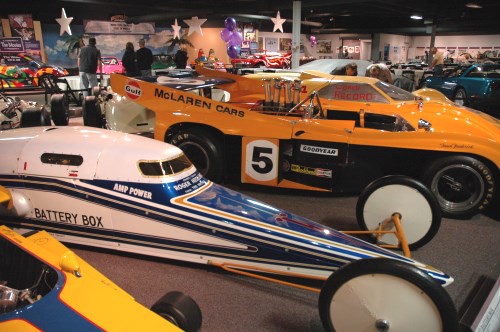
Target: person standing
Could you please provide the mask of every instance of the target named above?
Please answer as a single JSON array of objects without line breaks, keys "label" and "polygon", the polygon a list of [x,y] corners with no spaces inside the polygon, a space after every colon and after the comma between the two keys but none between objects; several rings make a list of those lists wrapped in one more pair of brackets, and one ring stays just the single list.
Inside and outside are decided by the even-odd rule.
[{"label": "person standing", "polygon": [[188,57],[186,47],[184,44],[180,44],[180,45],[179,49],[175,55],[174,60],[176,64],[176,68],[179,69],[186,69]]},{"label": "person standing", "polygon": [[128,76],[137,76],[139,75],[137,67],[137,64],[136,53],[133,46],[132,42],[127,42],[126,44],[125,51],[122,58],[122,63],[125,69],[127,77]]},{"label": "person standing", "polygon": [[386,65],[382,64],[372,64],[367,67],[366,72],[366,76],[376,78],[384,82],[386,82],[390,84],[393,84],[393,80],[392,75],[389,69]]},{"label": "person standing", "polygon": [[441,76],[443,75],[444,63],[444,56],[443,52],[437,51],[439,50],[435,47],[434,46],[431,50],[433,57],[431,65],[429,67],[430,70],[434,70],[434,74],[437,76]]},{"label": "person standing", "polygon": [[151,66],[153,62],[153,56],[152,52],[149,48],[145,47],[145,41],[144,39],[140,39],[138,45],[139,43],[139,48],[136,52],[136,56],[138,69],[141,73],[142,76],[150,76],[151,74]]},{"label": "person standing", "polygon": [[81,48],[77,62],[81,81],[81,86],[88,91],[84,91],[84,96],[88,96],[91,91],[93,87],[98,86],[97,75],[97,70],[99,67],[100,75],[100,80],[103,80],[101,57],[100,50],[96,48],[96,39],[92,36],[89,40],[89,45]]}]

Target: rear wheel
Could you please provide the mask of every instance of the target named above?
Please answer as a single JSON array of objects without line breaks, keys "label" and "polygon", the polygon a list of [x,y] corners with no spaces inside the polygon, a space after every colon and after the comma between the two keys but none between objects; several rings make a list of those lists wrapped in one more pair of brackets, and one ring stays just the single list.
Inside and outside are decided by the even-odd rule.
[{"label": "rear wheel", "polygon": [[53,121],[55,125],[60,126],[64,126],[68,125],[69,121],[69,103],[68,98],[66,94],[54,94],[51,98],[51,116]]},{"label": "rear wheel", "polygon": [[21,115],[20,127],[25,127],[46,126],[51,126],[51,122],[49,114],[43,105],[42,107],[28,108],[24,110]]},{"label": "rear wheel", "polygon": [[455,103],[462,106],[466,106],[468,105],[467,100],[467,95],[465,90],[461,88],[460,88],[456,90],[454,94],[453,99]]},{"label": "rear wheel", "polygon": [[[418,181],[406,176],[387,176],[374,181],[367,186],[360,195],[356,207],[356,214],[359,227],[364,230],[375,230],[379,228],[379,224],[389,219],[393,213],[399,213],[401,216],[401,224],[410,249],[414,250],[428,243],[436,234],[439,229],[441,221],[441,214],[439,205],[435,197],[427,187]],[[379,243],[393,245],[397,245],[399,241],[395,234],[390,233],[380,236]],[[383,229],[386,230],[395,230],[393,224],[391,229]]]},{"label": "rear wheel", "polygon": [[189,332],[196,332],[201,328],[202,322],[202,314],[200,309],[194,300],[181,292],[174,291],[166,294],[152,306],[151,310],[183,330]]},{"label": "rear wheel", "polygon": [[104,123],[100,107],[98,100],[95,96],[87,96],[84,101],[82,109],[83,117],[83,122],[85,126],[95,127],[99,128],[103,128]]},{"label": "rear wheel", "polygon": [[431,190],[436,197],[441,208],[445,216],[458,219],[468,219],[484,209],[493,199],[496,188],[495,180],[492,171],[482,162],[474,158],[466,156],[454,156],[441,159],[431,164],[423,175],[423,181]]},{"label": "rear wheel", "polygon": [[409,332],[434,331],[454,332],[458,330],[458,316],[452,300],[442,286],[438,283],[424,271],[407,263],[390,259],[377,258],[355,261],[344,266],[330,276],[321,290],[319,301],[319,310],[322,323],[327,331],[347,332],[356,331],[405,331]]},{"label": "rear wheel", "polygon": [[207,178],[215,182],[219,182],[222,181],[224,172],[223,152],[221,144],[218,139],[207,130],[192,128],[179,132],[171,138],[170,143],[179,147],[190,160],[195,165],[199,172]]}]

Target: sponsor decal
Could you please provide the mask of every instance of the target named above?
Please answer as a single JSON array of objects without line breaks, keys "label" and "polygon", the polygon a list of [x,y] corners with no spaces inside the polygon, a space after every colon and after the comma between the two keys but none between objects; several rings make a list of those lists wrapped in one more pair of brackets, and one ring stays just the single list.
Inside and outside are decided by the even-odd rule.
[{"label": "sponsor decal", "polygon": [[121,192],[130,195],[147,199],[152,200],[152,193],[149,191],[143,190],[139,188],[134,187],[130,187],[126,185],[115,183],[113,189],[115,191]]},{"label": "sponsor decal", "polygon": [[[169,100],[187,105],[199,107],[210,110],[213,108],[213,104],[210,102],[202,99],[195,96],[181,94],[181,93],[173,91],[165,91],[156,87],[155,91],[154,96],[161,99]],[[241,110],[236,109],[223,105],[216,105],[215,108],[217,112],[226,114],[238,117],[245,117],[245,112]]]},{"label": "sponsor decal", "polygon": [[332,170],[328,169],[316,168],[311,168],[309,167],[292,164],[291,167],[291,171],[308,175],[326,178],[332,178]]},{"label": "sponsor decal", "polygon": [[127,96],[132,99],[134,100],[138,98],[142,95],[142,91],[139,85],[136,81],[129,81],[125,86],[125,91]]},{"label": "sponsor decal", "polygon": [[329,148],[306,145],[301,144],[300,149],[301,152],[324,155],[334,156],[338,156],[338,149]]},{"label": "sponsor decal", "polygon": [[191,192],[199,188],[205,184],[205,181],[201,181],[202,177],[200,173],[195,173],[183,181],[179,182],[172,186],[175,191],[180,191],[184,194]]}]

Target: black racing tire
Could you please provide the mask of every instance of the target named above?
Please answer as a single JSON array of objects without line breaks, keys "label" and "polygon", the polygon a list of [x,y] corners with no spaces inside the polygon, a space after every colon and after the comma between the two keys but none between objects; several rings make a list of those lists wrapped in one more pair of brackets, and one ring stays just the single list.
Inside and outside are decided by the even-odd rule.
[{"label": "black racing tire", "polygon": [[51,97],[51,114],[52,120],[56,126],[67,126],[69,123],[70,112],[69,109],[69,103],[67,95],[63,93],[59,94],[53,94]]},{"label": "black racing tire", "polygon": [[492,202],[496,189],[496,184],[493,172],[486,164],[472,157],[466,156],[451,156],[437,160],[428,166],[422,176],[423,181],[430,189],[436,197],[444,216],[456,219],[469,219],[486,208]]},{"label": "black racing tire", "polygon": [[104,123],[98,99],[94,96],[87,96],[84,101],[82,109],[83,118],[83,122],[85,126],[95,127],[99,128],[103,128]]},{"label": "black racing tire", "polygon": [[467,95],[466,91],[462,88],[458,88],[454,93],[453,97],[453,101],[457,104],[463,106],[468,106]]},{"label": "black racing tire", "polygon": [[[359,196],[356,207],[356,216],[359,227],[363,230],[374,230],[378,229],[380,223],[391,217],[393,213],[399,213],[401,216],[401,224],[410,249],[414,250],[426,244],[433,239],[440,227],[441,221],[441,214],[440,207],[436,198],[428,188],[420,182],[407,176],[397,175],[390,175],[378,179],[369,184],[362,192]],[[399,241],[394,234],[385,234],[380,237],[379,243],[393,245],[397,245]],[[392,226],[391,230],[396,229]]]},{"label": "black racing tire", "polygon": [[42,106],[43,107],[34,107],[25,109],[22,111],[20,123],[20,127],[24,128],[26,127],[47,126],[51,126],[50,116],[46,109]]},{"label": "black racing tire", "polygon": [[224,171],[224,158],[223,151],[220,140],[219,140],[207,130],[198,128],[191,128],[186,130],[182,130],[177,133],[170,139],[170,143],[180,148],[195,166],[202,175],[211,180],[217,183],[223,181]]},{"label": "black racing tire", "polygon": [[202,314],[200,309],[196,302],[190,297],[178,291],[174,291],[166,294],[151,307],[151,310],[183,330],[189,332],[199,331],[202,324]]},{"label": "black racing tire", "polygon": [[432,332],[436,331],[451,332],[458,332],[458,315],[452,300],[444,288],[424,271],[410,264],[396,260],[381,258],[358,260],[345,265],[330,276],[322,288],[319,298],[319,311],[322,323],[326,331],[348,332],[355,331],[421,331]]}]

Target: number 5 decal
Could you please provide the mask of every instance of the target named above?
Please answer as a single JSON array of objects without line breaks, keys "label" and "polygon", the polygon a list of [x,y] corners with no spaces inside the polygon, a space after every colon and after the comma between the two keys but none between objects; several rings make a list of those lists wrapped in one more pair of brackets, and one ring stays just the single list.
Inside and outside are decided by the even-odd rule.
[{"label": "number 5 decal", "polygon": [[244,171],[242,175],[242,182],[253,183],[259,183],[271,181],[274,182],[269,184],[276,184],[277,178],[278,154],[278,140],[261,140],[263,139],[253,140],[250,138],[243,138],[243,147],[244,145],[242,160],[244,164],[242,168]]}]

